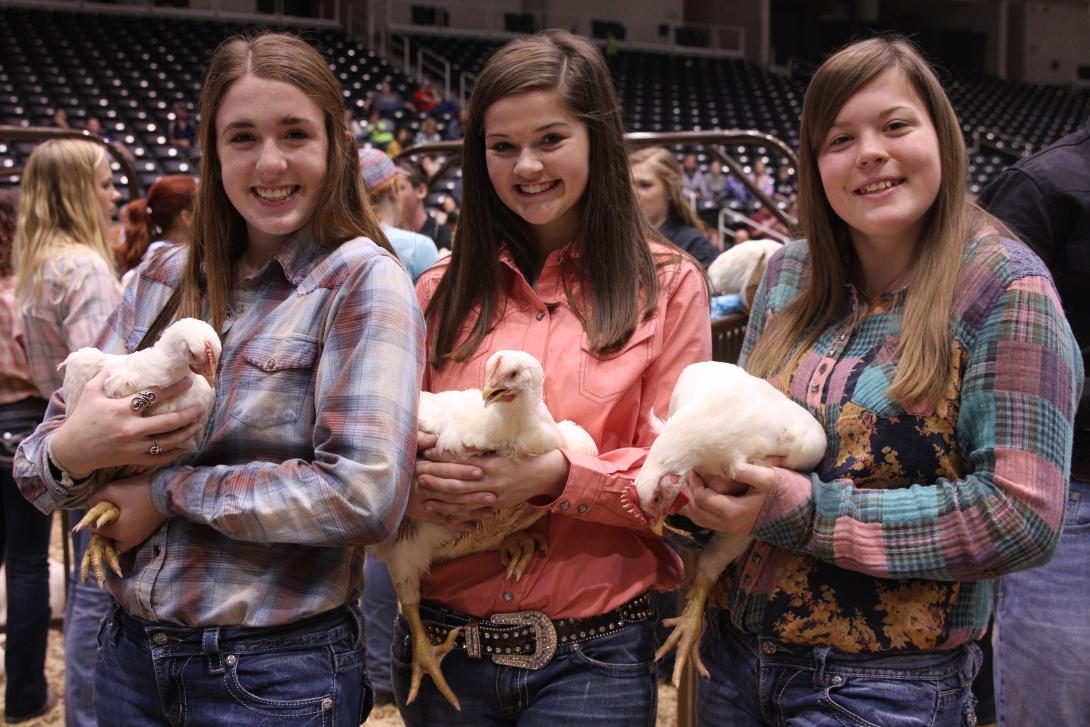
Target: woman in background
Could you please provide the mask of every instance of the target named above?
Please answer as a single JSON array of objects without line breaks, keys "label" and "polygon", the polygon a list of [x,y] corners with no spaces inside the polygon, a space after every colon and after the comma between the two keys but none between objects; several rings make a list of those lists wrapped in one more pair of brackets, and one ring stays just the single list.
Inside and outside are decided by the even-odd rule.
[{"label": "woman in background", "polygon": [[[16,293],[30,370],[39,395],[48,400],[63,384],[63,373],[56,368],[72,351],[95,344],[122,297],[107,237],[107,229],[120,195],[114,187],[104,146],[89,141],[64,139],[42,142],[32,153],[24,171],[15,248]],[[79,582],[76,572],[72,572],[65,617],[65,707],[68,726],[91,727],[96,724],[94,708],[94,672],[97,630],[112,601],[109,594]],[[90,534],[84,532],[73,535],[76,564],[80,562]],[[77,521],[82,513],[72,513]]]},{"label": "woman in background", "polygon": [[646,218],[669,241],[692,256],[706,268],[715,260],[718,252],[707,236],[706,228],[685,200],[683,194],[681,167],[671,152],[663,147],[647,147],[628,154],[632,175],[640,205]]},{"label": "woman in background", "polygon": [[48,685],[44,669],[50,611],[48,550],[52,517],[40,513],[22,497],[12,475],[13,456],[18,443],[40,423],[47,404],[33,381],[22,342],[21,323],[15,304],[15,282],[11,264],[12,246],[16,228],[17,195],[15,191],[0,191],[0,434],[0,563],[4,563],[6,576],[5,659],[6,686],[5,701],[5,718],[8,723],[20,723],[47,712],[56,704],[56,696]]},{"label": "woman in background", "polygon": [[161,250],[176,245],[188,245],[192,231],[192,215],[197,189],[197,180],[190,175],[164,175],[152,185],[146,197],[129,202],[125,209],[122,239],[115,251],[118,268],[122,273],[122,284],[127,287],[133,276],[137,267]]}]

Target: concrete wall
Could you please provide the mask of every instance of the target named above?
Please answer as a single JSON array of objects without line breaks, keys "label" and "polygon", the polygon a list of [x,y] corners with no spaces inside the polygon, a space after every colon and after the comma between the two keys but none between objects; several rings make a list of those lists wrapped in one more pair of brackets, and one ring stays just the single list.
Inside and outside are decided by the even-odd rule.
[{"label": "concrete wall", "polygon": [[1017,76],[1022,80],[1038,83],[1057,84],[1069,84],[1077,82],[1077,66],[1090,64],[1090,1],[1078,3],[1034,0],[1022,3],[1021,16],[1024,25],[1021,29],[1023,50]]}]

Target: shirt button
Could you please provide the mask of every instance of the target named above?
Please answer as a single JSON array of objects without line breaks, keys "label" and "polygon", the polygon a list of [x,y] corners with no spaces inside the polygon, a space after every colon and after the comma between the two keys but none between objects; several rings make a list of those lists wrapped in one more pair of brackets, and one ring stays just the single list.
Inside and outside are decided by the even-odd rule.
[{"label": "shirt button", "polygon": [[155,557],[159,557],[161,553],[161,549],[160,546],[154,546],[153,551],[153,553]]},{"label": "shirt button", "polygon": [[563,501],[559,506],[559,510],[561,511],[565,511],[569,509],[570,505],[570,501]]},{"label": "shirt button", "polygon": [[822,363],[818,368],[818,372],[823,374],[827,370],[828,366],[826,363]]},{"label": "shirt button", "polygon": [[831,678],[831,683],[836,686],[842,685],[844,681],[844,677],[838,675]]},{"label": "shirt button", "polygon": [[582,504],[577,508],[578,514],[582,514],[586,513],[588,509],[588,505],[584,504]]},{"label": "shirt button", "polygon": [[508,602],[511,602],[513,599],[513,594],[509,592],[505,592],[503,595],[503,599]]},{"label": "shirt button", "polygon": [[762,652],[767,655],[773,655],[776,651],[776,646],[772,643],[768,642],[764,642],[761,646]]},{"label": "shirt button", "polygon": [[225,659],[226,666],[233,667],[237,664],[237,656],[233,655],[228,655]]},{"label": "shirt button", "polygon": [[819,392],[821,388],[819,384],[813,384],[810,388],[811,392]]},{"label": "shirt button", "polygon": [[163,646],[167,644],[169,639],[165,633],[161,632],[157,632],[153,634],[152,639],[153,644],[157,646]]},{"label": "shirt button", "polygon": [[274,358],[270,358],[265,364],[265,369],[270,371],[274,369],[276,365],[276,361]]},{"label": "shirt button", "polygon": [[329,711],[333,709],[333,702],[332,698],[327,697],[322,701],[321,706],[324,711]]},{"label": "shirt button", "polygon": [[545,312],[543,311],[538,311],[536,315],[536,320],[541,321],[545,316]]}]

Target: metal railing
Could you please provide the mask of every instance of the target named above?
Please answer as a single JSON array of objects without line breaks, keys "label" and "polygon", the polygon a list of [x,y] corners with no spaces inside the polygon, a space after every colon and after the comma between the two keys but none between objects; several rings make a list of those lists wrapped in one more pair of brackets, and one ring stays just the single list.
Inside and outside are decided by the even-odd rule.
[{"label": "metal railing", "polygon": [[431,77],[443,78],[443,98],[448,100],[451,96],[451,83],[452,71],[451,64],[446,58],[423,46],[418,46],[416,54],[417,61],[416,74],[418,80],[422,82],[427,80]]}]

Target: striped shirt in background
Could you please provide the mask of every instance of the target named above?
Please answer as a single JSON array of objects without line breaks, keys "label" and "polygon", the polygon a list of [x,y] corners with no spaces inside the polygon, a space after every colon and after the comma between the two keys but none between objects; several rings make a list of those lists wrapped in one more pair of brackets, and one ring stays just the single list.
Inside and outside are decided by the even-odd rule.
[{"label": "striped shirt in background", "polygon": [[[111,576],[109,587],[124,609],[137,617],[195,627],[214,625],[274,626],[289,623],[356,600],[362,591],[363,545],[380,542],[393,532],[404,513],[414,466],[417,401],[423,366],[423,324],[410,280],[398,262],[367,239],[359,239],[325,250],[301,236],[289,241],[279,254],[237,287],[223,332],[223,352],[216,382],[216,403],[203,450],[187,465],[164,468],[152,481],[155,506],[172,517],[125,561],[125,580]],[[130,288],[99,347],[117,353],[134,350],[182,277],[187,251],[183,247],[153,259]],[[46,424],[25,442],[16,460],[16,475],[24,494],[43,511],[82,502],[90,493],[85,490],[67,491],[49,477],[46,442],[63,417],[64,403],[59,394],[52,400]]]},{"label": "striped shirt in background", "polygon": [[14,291],[14,276],[0,277],[0,406],[11,404],[40,395],[31,377],[21,333],[21,321],[16,311]]},{"label": "striped shirt in background", "polygon": [[[907,412],[887,395],[896,364],[895,348],[903,311],[903,296],[890,296],[865,313],[850,290],[852,304],[820,335],[795,372],[788,393],[824,423],[829,442],[825,459],[811,477],[785,472],[754,527],[755,545],[725,574],[717,601],[744,631],[770,635],[785,642],[831,646],[849,652],[948,650],[982,635],[990,616],[994,576],[1046,562],[1055,546],[1061,524],[1069,470],[1073,418],[1083,375],[1079,352],[1044,264],[1022,244],[992,236],[968,244],[953,307],[952,379],[940,405]],[[774,257],[754,305],[742,356],[743,362],[770,318],[798,294],[809,259],[805,242],[795,242]]]},{"label": "striped shirt in background", "polygon": [[30,300],[19,306],[22,317],[24,342],[32,376],[41,397],[48,399],[63,383],[63,372],[56,368],[71,352],[83,347],[94,346],[106,323],[121,301],[121,287],[106,262],[90,249],[71,247],[60,251],[42,266],[41,279]]}]

